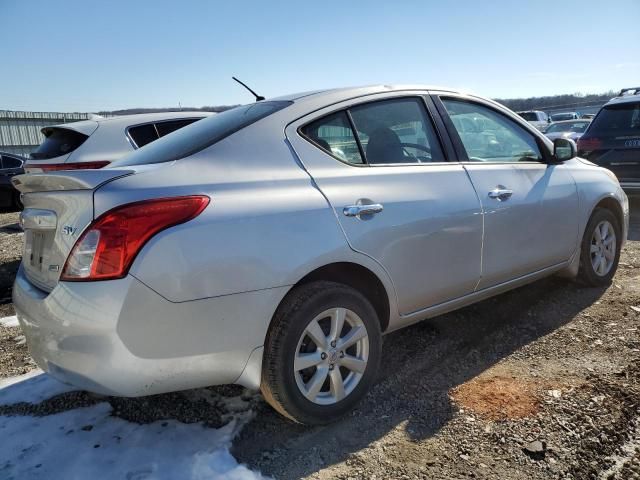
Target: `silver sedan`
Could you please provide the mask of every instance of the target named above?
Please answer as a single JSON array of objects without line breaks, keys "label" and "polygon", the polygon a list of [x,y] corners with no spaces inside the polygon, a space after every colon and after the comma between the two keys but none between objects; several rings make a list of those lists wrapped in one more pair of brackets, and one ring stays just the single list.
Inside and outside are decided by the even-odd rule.
[{"label": "silver sedan", "polygon": [[613,173],[577,157],[573,140],[549,140],[518,116],[491,100],[450,90],[421,87],[376,86],[305,93],[241,106],[183,128],[100,170],[52,172],[19,176],[13,181],[24,197],[25,254],[12,292],[17,313],[35,361],[52,376],[86,389],[112,395],[139,396],[230,382],[260,390],[275,409],[295,421],[311,424],[331,422],[351,410],[373,384],[381,358],[381,335],[556,273],[575,278],[588,285],[604,285],[612,280],[628,227],[628,202]]}]

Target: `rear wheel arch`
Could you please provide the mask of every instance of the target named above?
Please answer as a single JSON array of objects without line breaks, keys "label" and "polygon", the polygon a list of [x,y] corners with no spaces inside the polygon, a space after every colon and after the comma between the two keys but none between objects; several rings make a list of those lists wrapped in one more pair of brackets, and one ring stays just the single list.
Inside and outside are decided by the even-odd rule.
[{"label": "rear wheel arch", "polygon": [[349,262],[335,262],[317,268],[308,273],[294,284],[283,298],[280,303],[284,302],[290,292],[302,285],[318,281],[328,281],[343,284],[353,288],[361,293],[371,303],[375,310],[379,320],[381,333],[388,328],[391,316],[391,308],[389,294],[384,284],[377,274],[368,268],[357,263]]}]

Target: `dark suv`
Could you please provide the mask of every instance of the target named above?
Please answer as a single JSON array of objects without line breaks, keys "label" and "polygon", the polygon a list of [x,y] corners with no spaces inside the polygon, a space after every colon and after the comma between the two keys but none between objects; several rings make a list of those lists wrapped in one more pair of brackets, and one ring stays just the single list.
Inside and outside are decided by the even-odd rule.
[{"label": "dark suv", "polygon": [[614,98],[602,107],[587,130],[578,141],[578,155],[589,160],[614,172],[623,188],[627,194],[640,194],[640,87],[623,89],[618,96]]}]

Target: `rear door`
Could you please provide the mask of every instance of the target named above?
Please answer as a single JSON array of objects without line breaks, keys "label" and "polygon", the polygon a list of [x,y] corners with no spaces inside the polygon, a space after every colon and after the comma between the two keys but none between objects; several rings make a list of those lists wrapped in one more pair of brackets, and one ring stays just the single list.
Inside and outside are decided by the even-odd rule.
[{"label": "rear door", "polygon": [[593,121],[587,131],[579,141],[579,155],[614,172],[621,183],[640,183],[640,101],[613,104],[603,107]]},{"label": "rear door", "polygon": [[474,185],[482,204],[484,223],[484,232],[482,278],[477,289],[493,286],[567,261],[576,249],[578,232],[578,200],[575,182],[565,166],[545,164],[546,146],[531,132],[504,112],[487,102],[468,97],[449,94],[434,95],[434,100],[459,151],[459,156]]},{"label": "rear door", "polygon": [[286,134],[302,163],[327,198],[352,248],[377,260],[389,273],[395,285],[401,314],[407,314],[473,292],[480,276],[480,259],[482,239],[482,221],[479,201],[462,165],[446,161],[454,153],[448,139],[437,136],[427,105],[430,99],[415,94],[395,93],[358,99],[326,108],[289,125]]}]

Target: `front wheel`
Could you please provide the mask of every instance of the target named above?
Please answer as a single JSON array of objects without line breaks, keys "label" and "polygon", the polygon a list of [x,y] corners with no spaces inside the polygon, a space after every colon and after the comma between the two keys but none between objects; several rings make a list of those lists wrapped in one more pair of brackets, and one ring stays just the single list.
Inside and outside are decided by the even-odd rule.
[{"label": "front wheel", "polygon": [[265,342],[261,389],[266,400],[280,413],[297,422],[305,424],[325,424],[335,421],[350,411],[361,399],[373,383],[379,366],[381,351],[381,335],[379,323],[375,310],[367,299],[355,289],[338,283],[322,281],[299,286],[289,293],[276,313]]},{"label": "front wheel", "polygon": [[589,286],[602,286],[610,283],[617,269],[622,241],[621,234],[621,229],[615,216],[611,211],[599,208],[594,211],[586,227],[581,246],[580,265],[578,280]]}]

